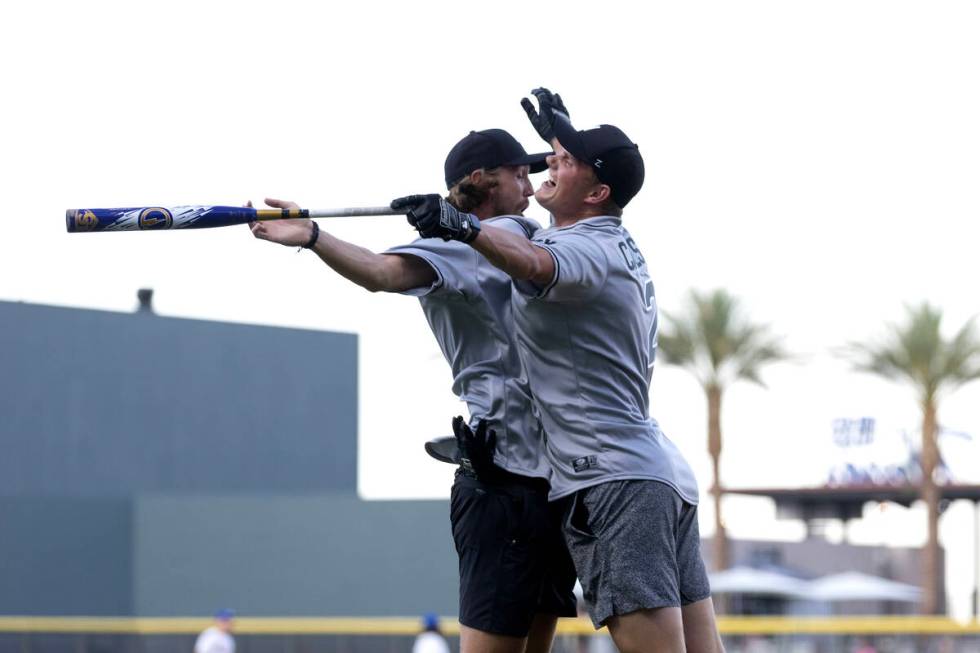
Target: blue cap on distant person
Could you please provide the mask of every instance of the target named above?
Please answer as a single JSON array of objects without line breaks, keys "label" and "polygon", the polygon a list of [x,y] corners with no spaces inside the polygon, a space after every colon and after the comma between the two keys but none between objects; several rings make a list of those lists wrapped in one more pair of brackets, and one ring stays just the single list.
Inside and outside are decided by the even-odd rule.
[{"label": "blue cap on distant person", "polygon": [[235,610],[228,608],[222,608],[215,613],[214,618],[220,621],[229,621],[235,618]]},{"label": "blue cap on distant person", "polygon": [[438,628],[439,624],[439,620],[438,616],[434,613],[430,612],[431,613],[426,613],[423,617],[423,625],[426,630],[433,630]]}]

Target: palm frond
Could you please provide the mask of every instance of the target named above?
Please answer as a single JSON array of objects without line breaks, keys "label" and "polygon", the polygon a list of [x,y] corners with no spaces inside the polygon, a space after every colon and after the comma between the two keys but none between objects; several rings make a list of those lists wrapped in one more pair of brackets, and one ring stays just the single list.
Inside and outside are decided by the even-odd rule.
[{"label": "palm frond", "polygon": [[700,360],[696,343],[698,338],[689,321],[665,312],[664,317],[668,326],[666,330],[662,330],[658,335],[657,351],[666,364],[687,368],[698,380],[703,386],[708,380],[709,372]]},{"label": "palm frond", "polygon": [[926,302],[916,306],[907,305],[905,319],[900,323],[888,325],[885,336],[876,341],[865,343],[851,342],[842,353],[851,360],[855,370],[871,373],[893,381],[906,382],[914,387],[922,401],[933,401],[941,391],[950,390],[980,377],[980,343],[974,327],[974,320],[969,320],[949,341],[942,336],[942,311]]},{"label": "palm frond", "polygon": [[975,329],[975,319],[970,318],[961,328],[949,343],[944,363],[941,372],[944,377],[948,378],[952,387],[959,386],[980,378],[980,340]]},{"label": "palm frond", "polygon": [[703,386],[717,386],[723,388],[732,382],[742,379],[763,385],[760,375],[761,368],[767,364],[789,359],[778,338],[771,335],[767,325],[751,323],[745,316],[739,301],[722,288],[708,292],[690,291],[680,316],[665,312],[667,327],[659,338],[667,363],[682,366],[692,372]]}]

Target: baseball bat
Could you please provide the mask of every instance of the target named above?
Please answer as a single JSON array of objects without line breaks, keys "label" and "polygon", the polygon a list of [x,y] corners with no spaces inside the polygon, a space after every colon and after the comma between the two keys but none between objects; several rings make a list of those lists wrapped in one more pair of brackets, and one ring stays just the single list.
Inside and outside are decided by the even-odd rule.
[{"label": "baseball bat", "polygon": [[387,206],[377,207],[360,207],[319,210],[301,209],[258,209],[247,207],[219,206],[179,206],[175,207],[143,207],[96,209],[70,209],[66,211],[66,226],[68,232],[135,231],[177,229],[194,229],[223,227],[257,221],[302,218],[326,218],[394,215],[404,215],[408,210],[394,210]]}]

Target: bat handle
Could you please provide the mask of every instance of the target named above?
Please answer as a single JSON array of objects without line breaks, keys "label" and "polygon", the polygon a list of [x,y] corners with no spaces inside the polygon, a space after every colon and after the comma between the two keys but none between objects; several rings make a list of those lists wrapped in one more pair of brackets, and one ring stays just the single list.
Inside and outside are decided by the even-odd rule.
[{"label": "bat handle", "polygon": [[389,206],[377,206],[375,207],[359,207],[319,210],[310,210],[308,217],[313,218],[357,217],[378,216],[405,215],[409,209],[393,209]]},{"label": "bat handle", "polygon": [[404,215],[409,209],[394,210],[387,206],[380,207],[357,207],[319,210],[301,209],[256,209],[256,220],[261,221],[288,219],[329,218]]}]

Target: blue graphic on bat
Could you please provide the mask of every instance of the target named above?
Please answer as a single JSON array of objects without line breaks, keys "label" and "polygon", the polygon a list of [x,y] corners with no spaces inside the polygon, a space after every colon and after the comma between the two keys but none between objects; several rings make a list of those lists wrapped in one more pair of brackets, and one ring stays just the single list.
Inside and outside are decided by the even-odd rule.
[{"label": "blue graphic on bat", "polygon": [[69,209],[66,213],[67,232],[136,231],[174,229],[191,229],[221,227],[247,223],[257,219],[256,209],[245,207],[219,206],[179,206],[175,207],[140,207],[101,209]]}]

